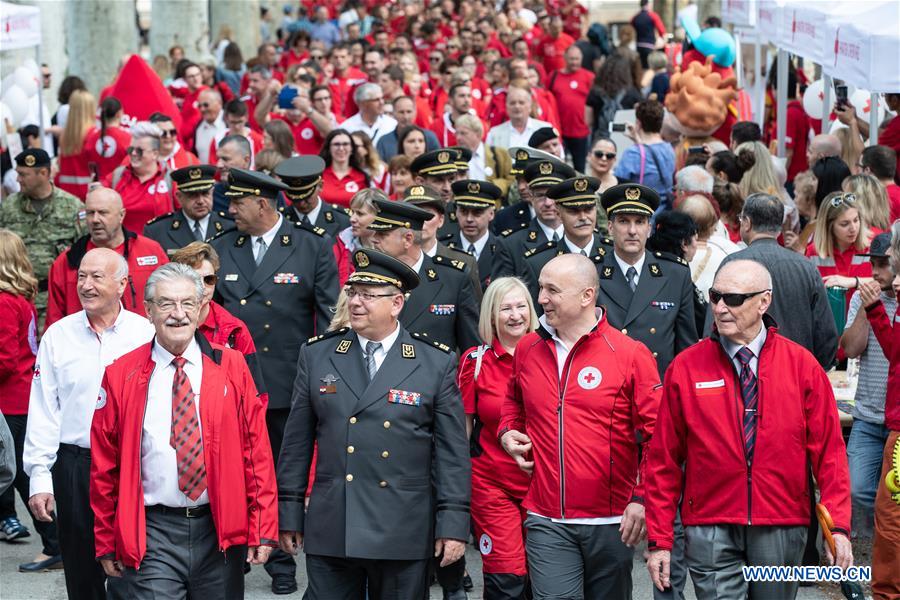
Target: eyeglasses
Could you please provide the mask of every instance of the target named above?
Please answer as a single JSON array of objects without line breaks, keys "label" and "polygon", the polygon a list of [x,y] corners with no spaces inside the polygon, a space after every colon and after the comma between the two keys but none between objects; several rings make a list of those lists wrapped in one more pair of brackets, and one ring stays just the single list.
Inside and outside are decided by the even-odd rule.
[{"label": "eyeglasses", "polygon": [[749,293],[722,293],[710,287],[708,294],[711,305],[717,305],[720,300],[723,300],[727,307],[740,307],[748,299],[763,293],[771,291],[771,288]]},{"label": "eyeglasses", "polygon": [[843,193],[831,199],[830,202],[831,207],[836,208],[844,204],[851,204],[855,203],[857,199],[854,193]]},{"label": "eyeglasses", "polygon": [[348,301],[358,297],[364,302],[369,303],[373,302],[378,298],[395,296],[396,294],[392,293],[380,294],[374,294],[372,293],[359,291],[352,288],[347,288],[345,291]]},{"label": "eyeglasses", "polygon": [[443,59],[442,58],[441,56],[431,56],[433,57],[429,57],[429,61],[432,62],[439,62]]},{"label": "eyeglasses", "polygon": [[349,147],[353,144],[346,142],[333,142],[332,144],[331,142],[331,147],[335,148],[340,147]]},{"label": "eyeglasses", "polygon": [[312,100],[315,102],[320,102],[328,100],[332,99],[331,98],[330,94],[329,96],[324,96],[314,97]]},{"label": "eyeglasses", "polygon": [[325,58],[324,55],[312,55],[309,57],[313,60],[322,60]]},{"label": "eyeglasses", "polygon": [[214,286],[218,280],[218,276],[215,274],[210,274],[202,277],[203,283],[209,286]]},{"label": "eyeglasses", "polygon": [[151,300],[160,310],[167,313],[173,311],[176,307],[180,306],[184,312],[191,312],[196,309],[198,305],[196,301],[192,300],[175,301],[167,299],[162,299],[160,300]]},{"label": "eyeglasses", "polygon": [[201,102],[203,103],[198,103],[198,107],[201,108],[207,108],[211,105],[210,104],[206,102]]},{"label": "eyeglasses", "polygon": [[133,154],[137,156],[138,158],[142,158],[144,154],[145,150],[139,147],[130,146],[126,149],[126,153],[129,157]]},{"label": "eyeglasses", "polygon": [[[177,135],[177,129],[172,128],[174,129],[165,129],[161,130],[161,137],[166,138],[172,137],[176,137]],[[205,107],[209,105],[207,105],[200,105],[198,106]]]},{"label": "eyeglasses", "polygon": [[615,153],[611,153],[599,151],[594,151],[593,154],[595,158],[601,159],[612,160],[616,158],[617,154]]}]

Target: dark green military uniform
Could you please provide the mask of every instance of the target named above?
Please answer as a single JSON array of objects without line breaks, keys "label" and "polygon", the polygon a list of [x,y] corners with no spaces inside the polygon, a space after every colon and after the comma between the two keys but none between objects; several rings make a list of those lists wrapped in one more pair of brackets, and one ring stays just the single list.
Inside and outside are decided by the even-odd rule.
[{"label": "dark green military uniform", "polygon": [[[322,173],[325,168],[325,161],[318,156],[296,156],[278,163],[273,174],[289,188],[284,190],[279,211],[287,219],[295,223],[303,223],[305,218],[306,224],[323,229],[333,238],[337,237],[338,233],[349,226],[349,216],[346,210],[335,204],[325,205],[317,195],[321,189]],[[309,204],[309,199],[314,195],[317,199],[318,212],[312,220],[294,205],[300,203]]]},{"label": "dark green military uniform", "polygon": [[[481,214],[488,209],[495,209],[499,206],[502,190],[493,183],[479,180],[463,179],[453,183],[454,203],[457,207],[477,210]],[[488,223],[486,242],[477,258],[477,264],[480,277],[480,284],[482,293],[490,283],[493,270],[493,262],[499,246],[499,241],[493,234]],[[449,248],[475,255],[469,248],[473,245],[465,239],[461,231],[457,234],[440,240]]]},{"label": "dark green military uniform", "polygon": [[[174,252],[195,241],[198,241],[191,229],[192,220],[188,219],[181,209],[157,217],[147,222],[143,230],[143,235],[158,242],[166,251],[167,255],[171,256]],[[208,241],[225,231],[234,228],[234,221],[228,218],[225,212],[210,213],[205,235],[203,241]]]},{"label": "dark green military uniform", "polygon": [[[333,238],[337,236],[339,232],[350,226],[349,215],[345,209],[335,204],[324,204],[320,198],[321,207],[312,225],[323,230]],[[281,205],[278,210],[284,218],[295,223],[301,223],[302,217],[291,205]]]}]

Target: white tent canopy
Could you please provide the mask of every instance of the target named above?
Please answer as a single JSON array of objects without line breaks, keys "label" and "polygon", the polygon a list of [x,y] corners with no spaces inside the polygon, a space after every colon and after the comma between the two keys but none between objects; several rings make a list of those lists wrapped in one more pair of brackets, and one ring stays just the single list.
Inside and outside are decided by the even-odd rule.
[{"label": "white tent canopy", "polygon": [[822,65],[825,74],[843,80],[854,87],[876,92],[896,92],[900,91],[900,36],[900,3],[893,0],[878,2],[871,1],[848,3],[849,7],[855,9],[852,18],[845,18],[832,15],[826,19],[825,34],[825,54]]},{"label": "white tent canopy", "polygon": [[0,2],[0,50],[14,50],[39,46],[41,41],[40,11],[38,7]]}]

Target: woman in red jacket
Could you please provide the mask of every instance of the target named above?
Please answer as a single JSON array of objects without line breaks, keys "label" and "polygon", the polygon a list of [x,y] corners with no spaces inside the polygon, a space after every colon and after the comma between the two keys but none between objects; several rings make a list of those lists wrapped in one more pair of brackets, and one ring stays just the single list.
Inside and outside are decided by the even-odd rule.
[{"label": "woman in red jacket", "polygon": [[77,90],[70,95],[69,104],[70,108],[65,128],[60,138],[59,170],[55,180],[56,186],[84,201],[88,187],[92,180],[92,174],[89,168],[87,158],[83,151],[85,139],[93,126],[96,109],[96,103],[93,96],[88,91]]},{"label": "woman in red jacket", "polygon": [[89,167],[99,180],[104,178],[124,162],[127,157],[127,149],[131,143],[131,133],[120,126],[123,115],[123,110],[120,101],[114,97],[110,96],[102,101],[99,108],[99,118],[100,126],[92,128],[88,133],[84,141],[83,154]]},{"label": "woman in red jacket", "polygon": [[[37,282],[23,242],[14,232],[0,228],[0,409],[13,436],[16,465],[16,476],[12,486],[0,495],[0,529],[6,542],[29,536],[28,528],[21,524],[17,518],[14,495],[17,490],[25,506],[30,496],[29,477],[24,473],[22,460],[27,421],[29,397],[37,347],[36,313],[33,301],[37,291]],[[31,519],[42,540],[43,550],[32,562],[20,566],[20,571],[39,571],[62,566],[55,524]]]},{"label": "woman in red jacket", "polygon": [[504,277],[493,281],[487,289],[482,302],[479,323],[479,336],[492,343],[471,348],[463,353],[458,372],[458,384],[462,394],[472,457],[472,488],[471,511],[476,539],[482,556],[484,579],[484,598],[488,600],[525,598],[527,569],[525,553],[523,524],[526,512],[522,504],[531,479],[499,445],[497,435],[502,405],[512,373],[513,356],[518,341],[537,327],[537,317],[528,290],[520,280],[512,277]]},{"label": "woman in red jacket", "polygon": [[325,161],[326,167],[322,175],[323,183],[319,198],[326,203],[336,204],[343,207],[348,207],[351,199],[355,193],[369,186],[369,179],[363,170],[357,157],[356,142],[348,131],[344,129],[334,129],[328,135],[324,141],[320,155]]}]

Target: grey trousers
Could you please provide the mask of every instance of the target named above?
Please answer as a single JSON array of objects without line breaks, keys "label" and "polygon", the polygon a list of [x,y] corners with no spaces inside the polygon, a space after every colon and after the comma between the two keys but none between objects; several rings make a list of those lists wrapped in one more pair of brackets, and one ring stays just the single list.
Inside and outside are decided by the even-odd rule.
[{"label": "grey trousers", "polygon": [[632,571],[634,550],[622,543],[618,524],[604,525],[578,525],[554,523],[549,519],[530,515],[525,519],[527,560],[534,600],[552,599],[557,600],[630,600],[632,596]]},{"label": "grey trousers", "polygon": [[124,578],[130,587],[130,600],[226,599],[244,599],[243,567],[247,554],[246,546],[232,546],[224,553],[219,551],[216,531],[211,515],[189,518],[181,515],[165,514],[148,510],[146,514],[147,546],[146,554],[138,570],[126,568]]},{"label": "grey trousers", "polygon": [[697,599],[734,600],[790,600],[796,597],[800,583],[796,581],[776,582],[745,582],[742,570],[742,566],[797,566],[801,564],[807,533],[806,526],[790,527],[726,525],[685,526],[685,556]]},{"label": "grey trousers", "polygon": [[670,586],[661,592],[653,585],[653,594],[654,600],[684,600],[684,589],[687,582],[687,573],[685,565],[685,544],[684,529],[681,518],[680,502],[673,525],[674,534],[670,562]]}]

